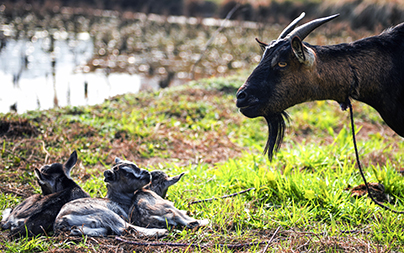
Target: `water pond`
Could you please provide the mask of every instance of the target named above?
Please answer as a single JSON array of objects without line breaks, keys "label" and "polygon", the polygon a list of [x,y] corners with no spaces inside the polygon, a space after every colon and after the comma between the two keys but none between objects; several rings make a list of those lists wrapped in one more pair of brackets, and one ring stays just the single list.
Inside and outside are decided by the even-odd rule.
[{"label": "water pond", "polygon": [[[62,8],[43,14],[27,10],[10,16],[0,8],[0,84],[2,88],[0,94],[0,112],[5,113],[13,110],[19,113],[37,109],[41,110],[56,107],[98,104],[109,97],[128,92],[135,93],[142,89],[156,89],[184,83],[190,80],[214,76],[224,76],[250,69],[260,61],[261,51],[254,38],[268,42],[276,38],[282,28],[278,23],[270,25],[248,22],[201,18],[166,16],[139,13],[98,10],[86,10],[79,8]],[[328,43],[326,34],[315,37],[322,43]]]},{"label": "water pond", "polygon": [[75,39],[58,38],[51,40],[47,35],[47,31],[39,32],[31,39],[7,40],[0,53],[0,77],[2,89],[0,96],[0,112],[6,113],[12,110],[20,113],[36,109],[40,110],[69,105],[91,105],[101,103],[105,98],[130,92],[135,93],[139,91],[142,78],[137,74],[117,73],[107,73],[101,70],[90,72],[79,66],[84,66],[88,60],[92,58],[94,48],[93,43],[88,33],[82,33]]}]

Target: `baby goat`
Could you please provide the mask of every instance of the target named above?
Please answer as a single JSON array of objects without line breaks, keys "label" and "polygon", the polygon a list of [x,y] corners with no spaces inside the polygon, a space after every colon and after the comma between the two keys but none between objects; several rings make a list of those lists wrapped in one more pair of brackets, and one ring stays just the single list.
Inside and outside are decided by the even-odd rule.
[{"label": "baby goat", "polygon": [[59,163],[54,163],[50,165],[46,165],[41,168],[34,171],[42,190],[43,195],[37,194],[30,197],[25,200],[13,209],[8,209],[4,210],[1,225],[2,229],[10,229],[10,237],[26,235],[34,236],[44,232],[48,232],[52,230],[55,218],[64,204],[75,199],[89,197],[89,195],[78,186],[70,177],[70,172],[77,161],[77,154],[75,150],[70,156],[67,162],[63,165]]},{"label": "baby goat", "polygon": [[161,171],[152,171],[151,174],[151,183],[144,188],[154,192],[158,195],[163,198],[165,198],[168,188],[179,181],[185,173],[181,173],[181,174],[170,178],[165,172]]},{"label": "baby goat", "polygon": [[104,175],[108,190],[106,198],[86,198],[73,201],[66,204],[61,210],[55,221],[54,228],[55,232],[68,231],[73,235],[106,236],[112,234],[121,235],[127,230],[135,231],[139,236],[158,237],[166,234],[167,230],[163,229],[150,229],[137,227],[132,225],[127,222],[129,209],[133,202],[134,192],[139,189],[150,183],[150,174],[147,170],[141,169],[133,163],[127,161],[123,161],[118,158],[115,160],[116,164],[111,170],[104,171]]},{"label": "baby goat", "polygon": [[130,211],[130,222],[133,224],[144,227],[157,228],[165,228],[168,226],[184,226],[192,229],[199,226],[203,226],[209,224],[208,220],[197,220],[188,216],[185,211],[179,210],[174,207],[173,203],[167,200],[163,199],[165,196],[169,186],[170,186],[177,182],[184,174],[183,173],[170,179],[163,171],[151,171],[152,181],[150,185],[138,190],[135,194],[134,201]]}]

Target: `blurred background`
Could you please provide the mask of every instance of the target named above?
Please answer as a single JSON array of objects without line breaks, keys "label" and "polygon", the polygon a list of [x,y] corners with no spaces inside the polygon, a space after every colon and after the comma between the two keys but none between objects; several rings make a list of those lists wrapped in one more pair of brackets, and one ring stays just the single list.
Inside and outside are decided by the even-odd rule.
[{"label": "blurred background", "polygon": [[104,99],[120,94],[142,90],[153,90],[181,84],[201,78],[239,74],[247,77],[249,72],[260,61],[261,51],[254,38],[267,42],[278,37],[281,30],[302,12],[306,12],[306,16],[302,23],[318,17],[339,13],[340,17],[318,29],[305,40],[309,43],[323,45],[349,42],[364,37],[376,34],[389,27],[404,21],[404,0],[389,1],[367,0],[332,0],[328,1],[310,0],[291,1],[283,0],[258,0],[254,1],[230,0],[113,0],[10,0],[0,2],[0,113],[15,112],[21,113],[30,110],[45,109],[70,105],[75,106],[101,103]]}]

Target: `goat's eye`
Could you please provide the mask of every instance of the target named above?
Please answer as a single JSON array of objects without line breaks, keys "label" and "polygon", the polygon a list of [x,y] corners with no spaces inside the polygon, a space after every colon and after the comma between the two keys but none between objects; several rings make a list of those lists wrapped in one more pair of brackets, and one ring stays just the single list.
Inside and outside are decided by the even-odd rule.
[{"label": "goat's eye", "polygon": [[279,67],[283,68],[287,66],[287,63],[285,62],[279,62],[278,65]]}]

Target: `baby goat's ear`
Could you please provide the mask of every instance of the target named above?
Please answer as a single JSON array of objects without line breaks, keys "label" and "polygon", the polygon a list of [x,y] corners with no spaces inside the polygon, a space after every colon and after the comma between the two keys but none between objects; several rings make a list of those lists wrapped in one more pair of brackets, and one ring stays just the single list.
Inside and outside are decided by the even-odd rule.
[{"label": "baby goat's ear", "polygon": [[34,173],[36,177],[40,183],[44,184],[43,180],[41,179],[41,175],[39,170],[36,168],[34,169]]},{"label": "baby goat's ear", "polygon": [[74,151],[73,152],[70,156],[67,162],[65,163],[64,168],[65,174],[68,176],[70,176],[70,171],[74,166],[77,162],[77,153],[78,152]]},{"label": "baby goat's ear", "polygon": [[119,163],[124,161],[119,158],[117,156],[115,159],[115,163],[118,164]]},{"label": "baby goat's ear", "polygon": [[184,172],[179,175],[169,178],[168,182],[167,180],[168,186],[170,186],[178,182],[182,177],[185,173]]}]

